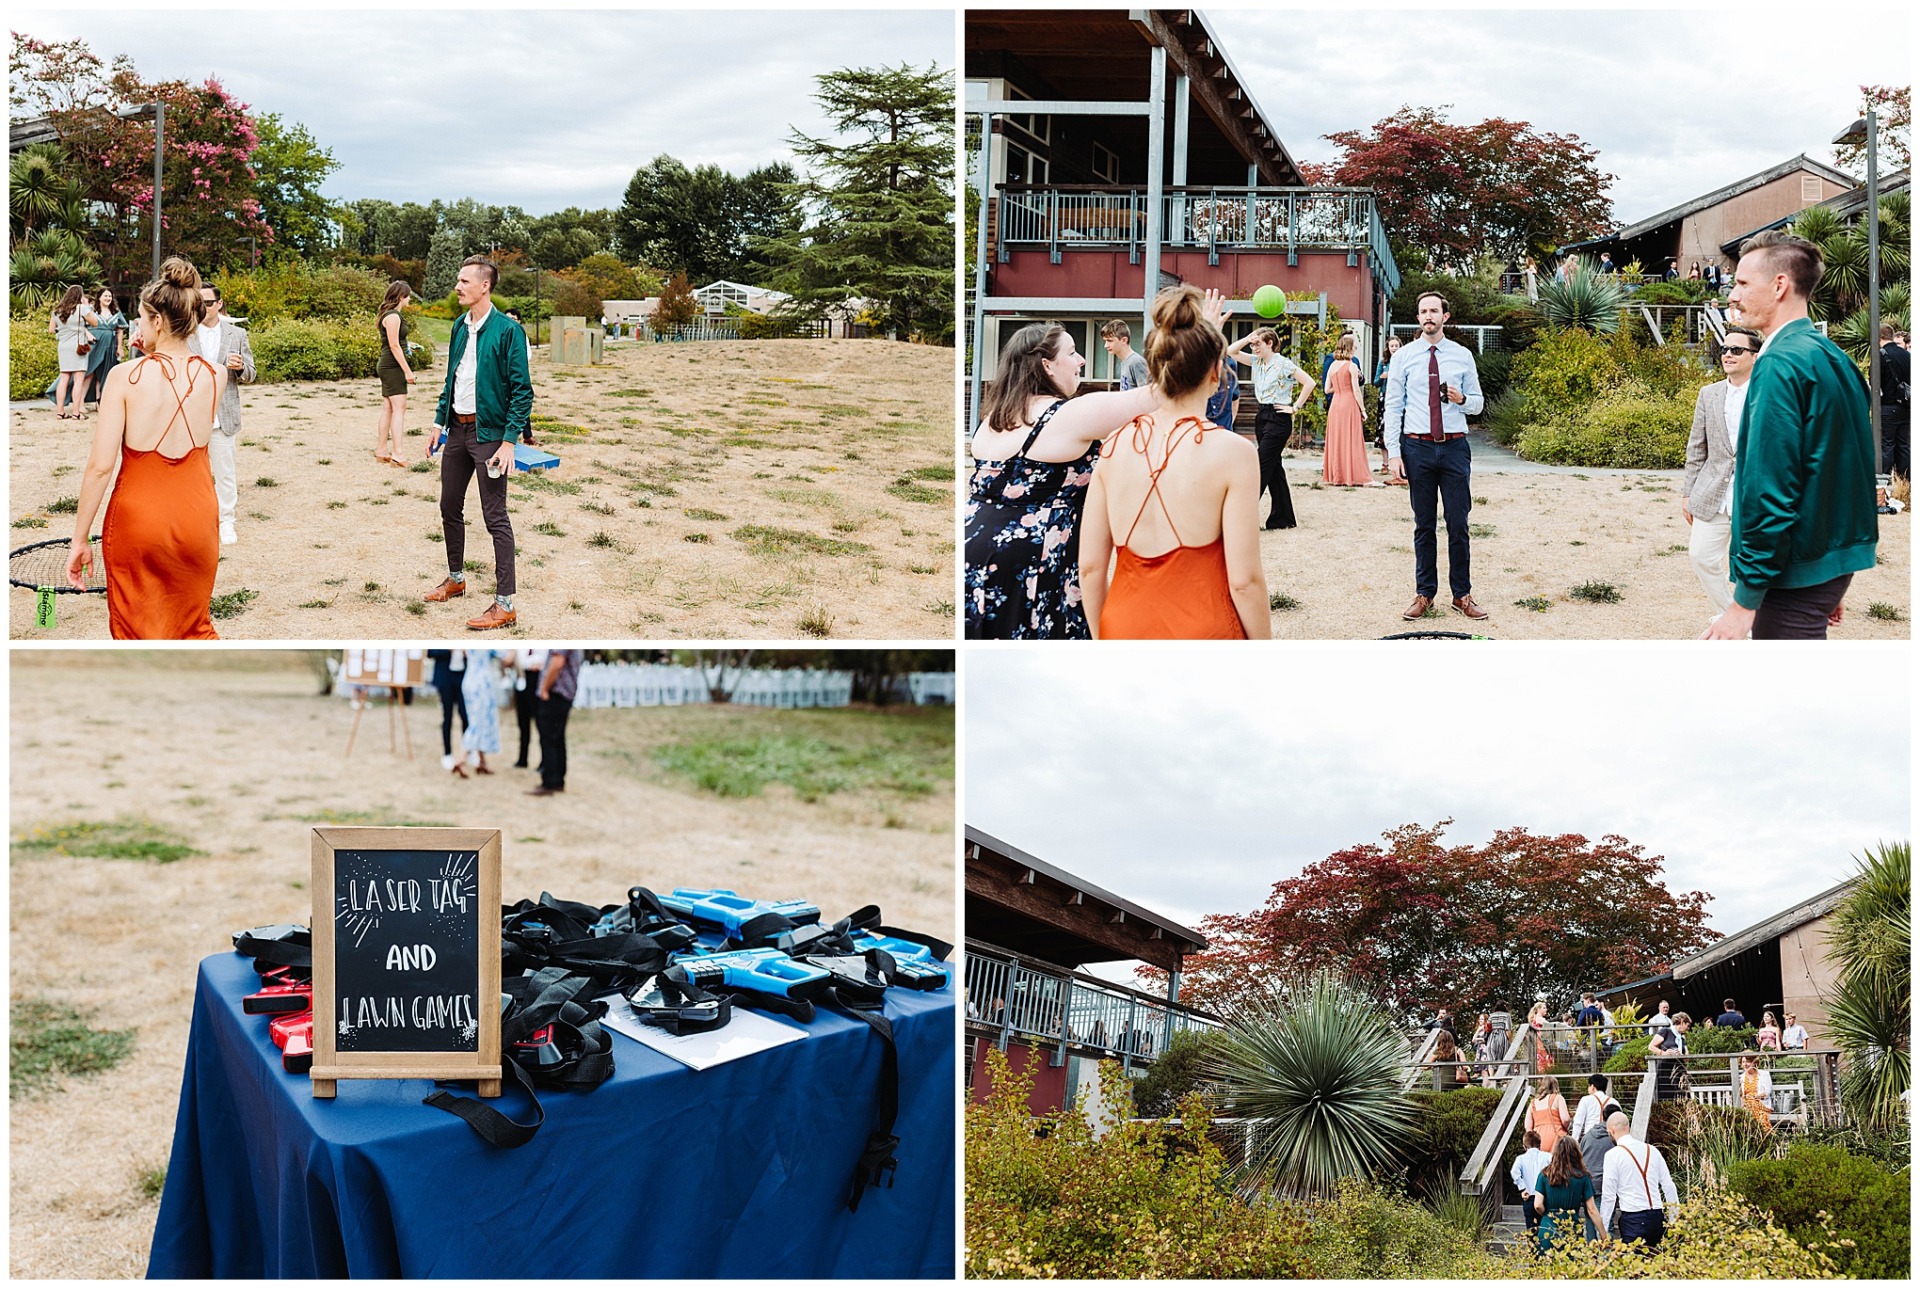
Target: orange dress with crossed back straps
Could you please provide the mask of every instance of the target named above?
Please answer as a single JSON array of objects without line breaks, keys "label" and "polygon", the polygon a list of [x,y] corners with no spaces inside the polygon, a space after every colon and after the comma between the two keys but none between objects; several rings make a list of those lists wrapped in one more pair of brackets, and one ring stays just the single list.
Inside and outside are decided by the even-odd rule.
[{"label": "orange dress with crossed back straps", "polygon": [[[110,631],[114,639],[219,639],[211,623],[210,606],[220,553],[218,507],[206,445],[191,446],[179,457],[167,457],[161,449],[176,420],[184,419],[186,399],[194,394],[194,363],[207,368],[210,394],[217,386],[211,365],[196,355],[187,360],[187,394],[175,391],[176,411],[153,449],[141,452],[123,444],[121,466],[102,526],[101,553],[106,576]],[[171,387],[173,374],[164,356],[147,356],[134,363],[128,382],[136,384],[150,364],[156,364]]]},{"label": "orange dress with crossed back straps", "polygon": [[[1194,440],[1210,426],[1188,417],[1175,426],[1164,458],[1156,468],[1149,463],[1149,487],[1124,540],[1119,544],[1110,588],[1100,616],[1098,633],[1101,639],[1245,639],[1245,630],[1231,596],[1222,537],[1202,547],[1182,544],[1164,500],[1159,493],[1159,481],[1191,427]],[[1149,500],[1158,500],[1177,545],[1159,556],[1141,557],[1127,546]]]}]

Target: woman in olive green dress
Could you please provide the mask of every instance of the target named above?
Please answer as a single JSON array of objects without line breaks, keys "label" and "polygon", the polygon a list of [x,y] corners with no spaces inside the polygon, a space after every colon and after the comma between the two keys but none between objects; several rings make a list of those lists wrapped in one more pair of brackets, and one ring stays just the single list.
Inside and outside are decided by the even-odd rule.
[{"label": "woman in olive green dress", "polygon": [[400,439],[409,385],[417,379],[406,357],[407,337],[410,326],[402,311],[411,294],[409,284],[401,279],[390,284],[383,300],[377,320],[381,347],[376,371],[381,383],[382,402],[376,425],[375,460],[404,468],[406,464],[401,455]]}]

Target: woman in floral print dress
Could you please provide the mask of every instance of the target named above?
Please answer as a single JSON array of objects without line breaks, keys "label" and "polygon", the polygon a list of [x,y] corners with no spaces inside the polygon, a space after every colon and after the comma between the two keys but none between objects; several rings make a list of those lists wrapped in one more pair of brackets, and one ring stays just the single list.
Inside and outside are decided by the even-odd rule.
[{"label": "woman in floral print dress", "polygon": [[[971,445],[974,464],[966,512],[965,583],[967,639],[1089,639],[1078,579],[1078,524],[1102,440],[1151,408],[1157,399],[1152,387],[1074,397],[1085,363],[1068,331],[1058,325],[1034,324],[1019,329],[1003,348]],[[1221,316],[1218,293],[1207,293],[1216,326]]]}]

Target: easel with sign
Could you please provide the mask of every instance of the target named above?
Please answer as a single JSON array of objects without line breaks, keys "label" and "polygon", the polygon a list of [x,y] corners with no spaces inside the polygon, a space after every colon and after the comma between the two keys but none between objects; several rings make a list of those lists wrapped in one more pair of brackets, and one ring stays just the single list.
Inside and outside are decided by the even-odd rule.
[{"label": "easel with sign", "polygon": [[[425,680],[425,658],[423,650],[388,650],[346,649],[343,655],[341,683],[373,690],[384,690],[387,700],[390,752],[396,751],[395,721],[405,742],[407,759],[412,760],[414,756],[402,701],[402,691],[421,685]],[[366,704],[357,702],[344,756],[350,757]]]}]

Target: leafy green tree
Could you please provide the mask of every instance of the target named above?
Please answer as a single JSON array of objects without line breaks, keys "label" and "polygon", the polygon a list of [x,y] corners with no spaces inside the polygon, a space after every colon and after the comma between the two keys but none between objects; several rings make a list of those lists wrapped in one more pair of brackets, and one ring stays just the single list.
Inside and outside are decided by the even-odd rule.
[{"label": "leafy green tree", "polygon": [[[1817,245],[1826,266],[1809,308],[1812,318],[1829,322],[1829,336],[1858,361],[1865,363],[1869,347],[1878,340],[1868,335],[1869,237],[1864,216],[1843,219],[1829,207],[1814,206],[1799,214],[1791,231]],[[1910,322],[1910,192],[1902,191],[1882,196],[1880,206],[1881,320],[1903,328]]]},{"label": "leafy green tree", "polygon": [[449,227],[435,232],[429,244],[424,293],[429,300],[443,298],[453,291],[461,263],[467,256],[460,230]]},{"label": "leafy green tree", "polygon": [[329,150],[320,147],[306,127],[298,123],[284,123],[278,113],[267,113],[258,118],[259,142],[250,158],[255,171],[255,185],[263,219],[273,231],[276,246],[306,259],[316,259],[332,249],[338,216],[335,204],[320,192],[322,184],[340,166]]},{"label": "leafy green tree", "polygon": [[1235,1170],[1238,1178],[1289,1196],[1329,1196],[1343,1179],[1370,1179],[1390,1165],[1414,1126],[1415,1110],[1401,1087],[1407,1049],[1387,1011],[1363,989],[1335,971],[1322,969],[1282,981],[1276,989],[1242,995],[1220,1042],[1212,1073],[1226,1086],[1219,1100],[1224,1114],[1253,1120],[1257,1127],[1245,1161]]},{"label": "leafy green tree", "polygon": [[690,279],[705,282],[723,277],[733,261],[728,249],[733,180],[718,165],[690,168],[671,156],[661,155],[637,171],[627,187],[615,227],[617,251],[624,259],[684,271]]},{"label": "leafy green tree", "polygon": [[782,269],[797,310],[817,316],[859,298],[888,331],[903,338],[915,332],[951,343],[955,262],[953,218],[953,80],[951,72],[930,64],[925,70],[902,66],[846,69],[819,76],[816,97],[836,129],[833,137],[815,138],[795,130],[790,138],[795,152],[813,170],[810,178],[792,188],[811,213],[807,225],[769,250]]},{"label": "leafy green tree", "polygon": [[365,256],[388,255],[400,260],[424,260],[439,222],[437,213],[428,206],[413,202],[398,204],[378,199],[361,199],[344,204],[342,216],[351,218],[349,241],[351,248]]},{"label": "leafy green tree", "polygon": [[1840,975],[1828,1004],[1828,1030],[1848,1059],[1840,1090],[1850,1115],[1871,1132],[1906,1131],[1911,1055],[1911,845],[1906,842],[1878,846],[1859,860],[1858,885],[1832,913],[1829,950],[1840,966]]}]

